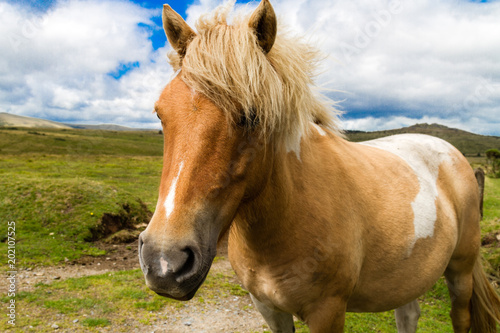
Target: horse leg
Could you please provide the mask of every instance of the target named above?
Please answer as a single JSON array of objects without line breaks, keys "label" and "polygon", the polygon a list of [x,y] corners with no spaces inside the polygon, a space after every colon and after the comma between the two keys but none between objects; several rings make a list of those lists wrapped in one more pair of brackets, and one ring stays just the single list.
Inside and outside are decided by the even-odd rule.
[{"label": "horse leg", "polygon": [[293,317],[291,314],[275,310],[269,307],[255,298],[251,293],[250,295],[252,300],[255,305],[269,326],[273,333],[291,333],[295,332]]},{"label": "horse leg", "polygon": [[396,321],[398,333],[415,333],[417,329],[418,320],[420,316],[420,309],[417,299],[407,304],[396,309],[395,312]]},{"label": "horse leg", "polygon": [[455,333],[468,333],[471,327],[471,321],[470,304],[473,288],[472,272],[456,269],[460,267],[460,262],[457,266],[450,263],[445,273],[448,288],[451,300],[451,309],[450,316],[452,320],[453,328]]},{"label": "horse leg", "polygon": [[346,310],[347,305],[346,302],[338,298],[329,298],[313,305],[309,310],[309,314],[305,316],[305,321],[308,325],[311,333],[341,333],[344,329]]}]

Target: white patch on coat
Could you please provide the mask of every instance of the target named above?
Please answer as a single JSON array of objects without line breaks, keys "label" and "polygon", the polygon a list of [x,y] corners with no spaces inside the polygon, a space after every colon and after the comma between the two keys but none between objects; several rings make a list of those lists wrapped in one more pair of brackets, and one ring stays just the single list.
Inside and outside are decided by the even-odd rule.
[{"label": "white patch on coat", "polygon": [[316,123],[312,123],[313,126],[321,136],[326,136],[326,132],[318,125]]},{"label": "white patch on coat", "polygon": [[164,206],[166,214],[167,219],[172,213],[174,209],[175,197],[176,188],[178,179],[180,174],[183,167],[183,162],[181,162],[179,166],[179,168],[178,172],[176,176],[173,180],[169,190],[168,194],[164,203]]},{"label": "white patch on coat", "polygon": [[168,262],[162,257],[164,256],[160,256],[160,261],[161,273],[164,277],[166,275],[168,268]]},{"label": "white patch on coat", "polygon": [[[290,137],[285,143],[286,152],[289,153],[289,152],[293,152],[295,153],[298,160],[301,161],[301,143],[303,135],[303,133],[302,132],[298,132],[295,136],[290,136]],[[311,124],[317,131],[321,136],[325,136],[326,132],[318,125],[312,122],[311,123]]]},{"label": "white patch on coat", "polygon": [[418,239],[432,237],[434,233],[434,229],[437,216],[436,200],[438,196],[437,182],[439,171],[439,167],[443,162],[452,160],[450,153],[454,147],[444,140],[430,136],[418,134],[402,134],[360,143],[362,144],[378,148],[392,153],[403,159],[413,170],[418,179],[420,187],[419,191],[413,202],[411,203],[414,214],[414,238],[412,244],[410,244],[410,252]]},{"label": "white patch on coat", "polygon": [[298,132],[295,136],[290,136],[285,142],[285,148],[287,153],[293,152],[295,153],[298,160],[301,161],[301,157],[300,156],[301,150],[302,132]]}]

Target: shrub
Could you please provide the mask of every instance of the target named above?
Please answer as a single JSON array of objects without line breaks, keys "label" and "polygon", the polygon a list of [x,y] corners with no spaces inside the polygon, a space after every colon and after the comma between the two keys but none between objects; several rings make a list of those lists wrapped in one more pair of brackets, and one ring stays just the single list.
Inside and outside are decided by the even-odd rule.
[{"label": "shrub", "polygon": [[486,155],[488,162],[489,165],[491,165],[491,175],[496,178],[500,177],[500,151],[497,149],[490,149],[486,151]]}]

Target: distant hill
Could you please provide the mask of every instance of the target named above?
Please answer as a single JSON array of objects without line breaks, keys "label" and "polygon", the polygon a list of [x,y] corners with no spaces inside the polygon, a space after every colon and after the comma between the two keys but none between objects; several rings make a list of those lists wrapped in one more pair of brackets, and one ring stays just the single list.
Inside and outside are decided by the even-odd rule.
[{"label": "distant hill", "polygon": [[[449,142],[460,150],[465,156],[474,156],[485,155],[485,151],[492,148],[500,149],[500,137],[494,136],[484,136],[453,128],[437,124],[428,124],[424,123],[398,129],[371,132],[357,131],[345,131],[349,140],[354,142],[365,141],[391,135],[406,133],[418,133],[432,135],[443,139]],[[108,124],[95,125],[67,124],[35,118],[21,116],[5,113],[0,113],[0,127],[14,127],[37,128],[60,129],[82,129],[112,131],[140,131],[143,129],[132,128],[118,125]]]},{"label": "distant hill", "polygon": [[67,125],[58,122],[41,119],[29,117],[22,116],[1,112],[0,115],[0,127],[14,127],[37,128],[43,128],[66,129],[70,129],[71,127]]},{"label": "distant hill", "polygon": [[78,129],[109,130],[114,131],[129,131],[152,130],[150,129],[140,129],[123,126],[119,125],[109,124],[92,125],[80,124],[70,124],[47,120],[31,117],[22,116],[1,112],[0,115],[0,127],[13,127],[36,128],[50,128],[69,129],[73,128]]},{"label": "distant hill", "polygon": [[65,124],[75,129],[87,129],[100,130],[121,131],[129,131],[152,130],[150,129],[141,129],[128,127],[119,125],[109,124],[92,125],[78,124]]},{"label": "distant hill", "polygon": [[465,155],[470,156],[478,156],[478,154],[485,155],[485,151],[491,148],[495,148],[500,149],[500,137],[494,136],[485,136],[472,133],[458,129],[452,128],[437,124],[425,124],[418,124],[408,127],[397,129],[371,132],[357,131],[346,131],[346,134],[350,141],[357,142],[370,140],[391,135],[407,133],[417,133],[430,135],[438,137],[447,141],[453,145]]}]

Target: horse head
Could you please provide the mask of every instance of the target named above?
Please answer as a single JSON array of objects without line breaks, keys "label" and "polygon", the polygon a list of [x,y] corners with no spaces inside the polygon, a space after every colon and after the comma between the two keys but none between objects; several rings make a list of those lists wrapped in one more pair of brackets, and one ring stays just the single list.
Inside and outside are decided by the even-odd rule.
[{"label": "horse head", "polygon": [[[155,106],[155,110],[162,123],[164,138],[164,162],[156,210],[147,228],[139,237],[139,256],[141,265],[148,287],[160,295],[181,300],[191,299],[206,277],[216,254],[217,241],[228,229],[236,214],[240,203],[253,197],[262,189],[266,178],[262,176],[262,170],[269,169],[264,163],[265,149],[259,149],[262,145],[262,137],[259,133],[258,120],[253,109],[237,101],[228,106],[221,106],[186,83],[187,79],[181,67],[177,75],[165,88]],[[198,36],[177,13],[166,4],[163,9],[163,24],[166,35],[180,62],[189,58],[191,45],[197,41]],[[272,47],[276,33],[276,17],[268,0],[263,0],[248,22],[249,31],[253,36],[263,57]],[[229,113],[228,108],[235,110]]]}]

